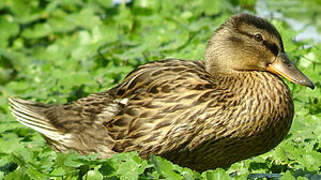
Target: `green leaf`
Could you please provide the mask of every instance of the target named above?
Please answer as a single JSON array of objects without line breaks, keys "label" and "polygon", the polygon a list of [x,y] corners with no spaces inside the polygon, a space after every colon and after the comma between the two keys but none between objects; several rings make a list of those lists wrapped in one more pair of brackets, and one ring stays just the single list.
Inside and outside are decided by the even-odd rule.
[{"label": "green leaf", "polygon": [[80,162],[78,160],[79,155],[76,153],[72,153],[66,154],[62,153],[58,153],[57,156],[55,164],[59,166],[75,167],[79,167],[84,164]]},{"label": "green leaf", "polygon": [[8,42],[7,42],[9,38],[17,35],[19,31],[19,25],[18,23],[14,21],[13,17],[9,15],[5,16],[0,16],[0,27],[6,27],[4,28],[0,28],[0,48],[5,48],[8,44]]},{"label": "green leaf", "polygon": [[166,160],[160,157],[152,155],[151,160],[159,174],[164,177],[166,178],[173,179],[183,179],[183,176],[180,175],[174,171],[174,167],[173,164]]},{"label": "green leaf", "polygon": [[44,37],[50,35],[52,33],[52,29],[49,24],[45,23],[46,24],[36,24],[33,29],[28,29],[24,31],[23,31],[22,35],[24,38],[31,39],[35,39]]},{"label": "green leaf", "polygon": [[16,134],[10,133],[6,134],[3,134],[1,139],[0,137],[0,144],[1,144],[0,148],[0,152],[9,154],[17,151],[24,148],[24,146],[20,143],[20,139],[18,138]]},{"label": "green leaf", "polygon": [[223,180],[232,180],[231,176],[230,178],[229,175],[225,172],[226,171],[220,168],[218,168],[214,170],[209,170],[203,173],[202,174],[202,178],[209,180],[214,180],[218,179]]},{"label": "green leaf", "polygon": [[40,172],[36,169],[30,167],[28,168],[23,168],[26,174],[27,174],[34,179],[44,180],[48,179],[47,175],[44,174]]},{"label": "green leaf", "polygon": [[282,173],[282,177],[278,180],[295,180],[295,177],[289,172],[291,171],[286,171],[283,175]]},{"label": "green leaf", "polygon": [[229,1],[212,0],[202,0],[203,3],[202,6],[204,9],[206,14],[209,15],[216,15],[221,12],[223,11],[227,11],[231,9],[232,7]]},{"label": "green leaf", "polygon": [[92,180],[102,180],[103,178],[103,176],[99,171],[100,166],[96,166],[93,170],[89,170],[87,173],[87,178],[85,179]]},{"label": "green leaf", "polygon": [[19,168],[21,169],[17,169],[16,171],[11,172],[4,177],[4,180],[27,180],[31,179],[25,172],[23,168]]}]

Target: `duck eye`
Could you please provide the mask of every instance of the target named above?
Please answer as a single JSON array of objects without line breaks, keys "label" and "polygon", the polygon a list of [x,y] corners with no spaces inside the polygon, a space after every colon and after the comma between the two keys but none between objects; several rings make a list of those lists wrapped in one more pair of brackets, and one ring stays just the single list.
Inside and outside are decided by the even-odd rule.
[{"label": "duck eye", "polygon": [[254,36],[255,40],[259,42],[264,40],[263,39],[263,38],[261,34],[255,34]]}]

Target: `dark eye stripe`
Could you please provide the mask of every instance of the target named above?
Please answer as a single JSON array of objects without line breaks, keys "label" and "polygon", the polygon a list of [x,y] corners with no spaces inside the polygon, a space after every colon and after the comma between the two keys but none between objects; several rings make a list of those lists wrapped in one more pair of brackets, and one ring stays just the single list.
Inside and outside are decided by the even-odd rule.
[{"label": "dark eye stripe", "polygon": [[[267,47],[267,49],[269,49],[276,57],[277,55],[279,50],[278,46],[274,43],[269,42],[265,40],[263,41],[263,45]],[[239,31],[239,33],[247,36],[251,38],[254,38],[254,35],[251,34],[243,31]],[[283,46],[281,43],[281,47]]]},{"label": "dark eye stripe", "polygon": [[279,49],[277,45],[273,43],[271,43],[267,41],[263,41],[263,44],[276,56],[277,56]]}]

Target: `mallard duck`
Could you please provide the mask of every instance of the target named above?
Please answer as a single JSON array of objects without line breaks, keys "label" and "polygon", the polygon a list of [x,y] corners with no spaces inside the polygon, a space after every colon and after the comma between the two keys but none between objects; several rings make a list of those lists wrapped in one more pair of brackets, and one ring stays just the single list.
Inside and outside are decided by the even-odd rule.
[{"label": "mallard duck", "polygon": [[85,155],[92,153],[98,153],[101,158],[107,158],[116,153],[134,151],[138,151],[141,157],[147,158],[152,154],[160,155],[177,164],[200,171],[218,167],[227,167],[238,161],[267,152],[278,145],[287,134],[291,126],[294,112],[294,108],[289,89],[280,76],[294,83],[314,89],[314,84],[289,59],[284,50],[283,44],[279,33],[274,26],[264,19],[248,14],[238,14],[231,17],[216,30],[208,42],[205,54],[205,61],[192,61],[176,59],[169,59],[152,62],[142,65],[133,71],[117,86],[105,92],[92,94],[76,101],[61,105],[48,105],[16,98],[8,98],[13,114],[19,122],[41,133],[54,150],[62,152],[73,150]]}]

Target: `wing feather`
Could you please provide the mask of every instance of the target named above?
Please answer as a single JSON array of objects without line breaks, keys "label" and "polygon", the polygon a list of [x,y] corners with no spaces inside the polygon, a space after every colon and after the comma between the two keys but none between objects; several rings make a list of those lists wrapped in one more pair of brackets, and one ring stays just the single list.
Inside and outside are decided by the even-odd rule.
[{"label": "wing feather", "polygon": [[11,97],[10,99],[9,97],[9,103],[11,110],[12,114],[16,117],[18,121],[26,126],[31,128],[39,132],[47,137],[51,139],[56,140],[63,135],[58,129],[51,124],[49,119],[46,118],[44,113],[50,106],[35,102],[31,101],[27,101],[19,98],[15,98]]}]

